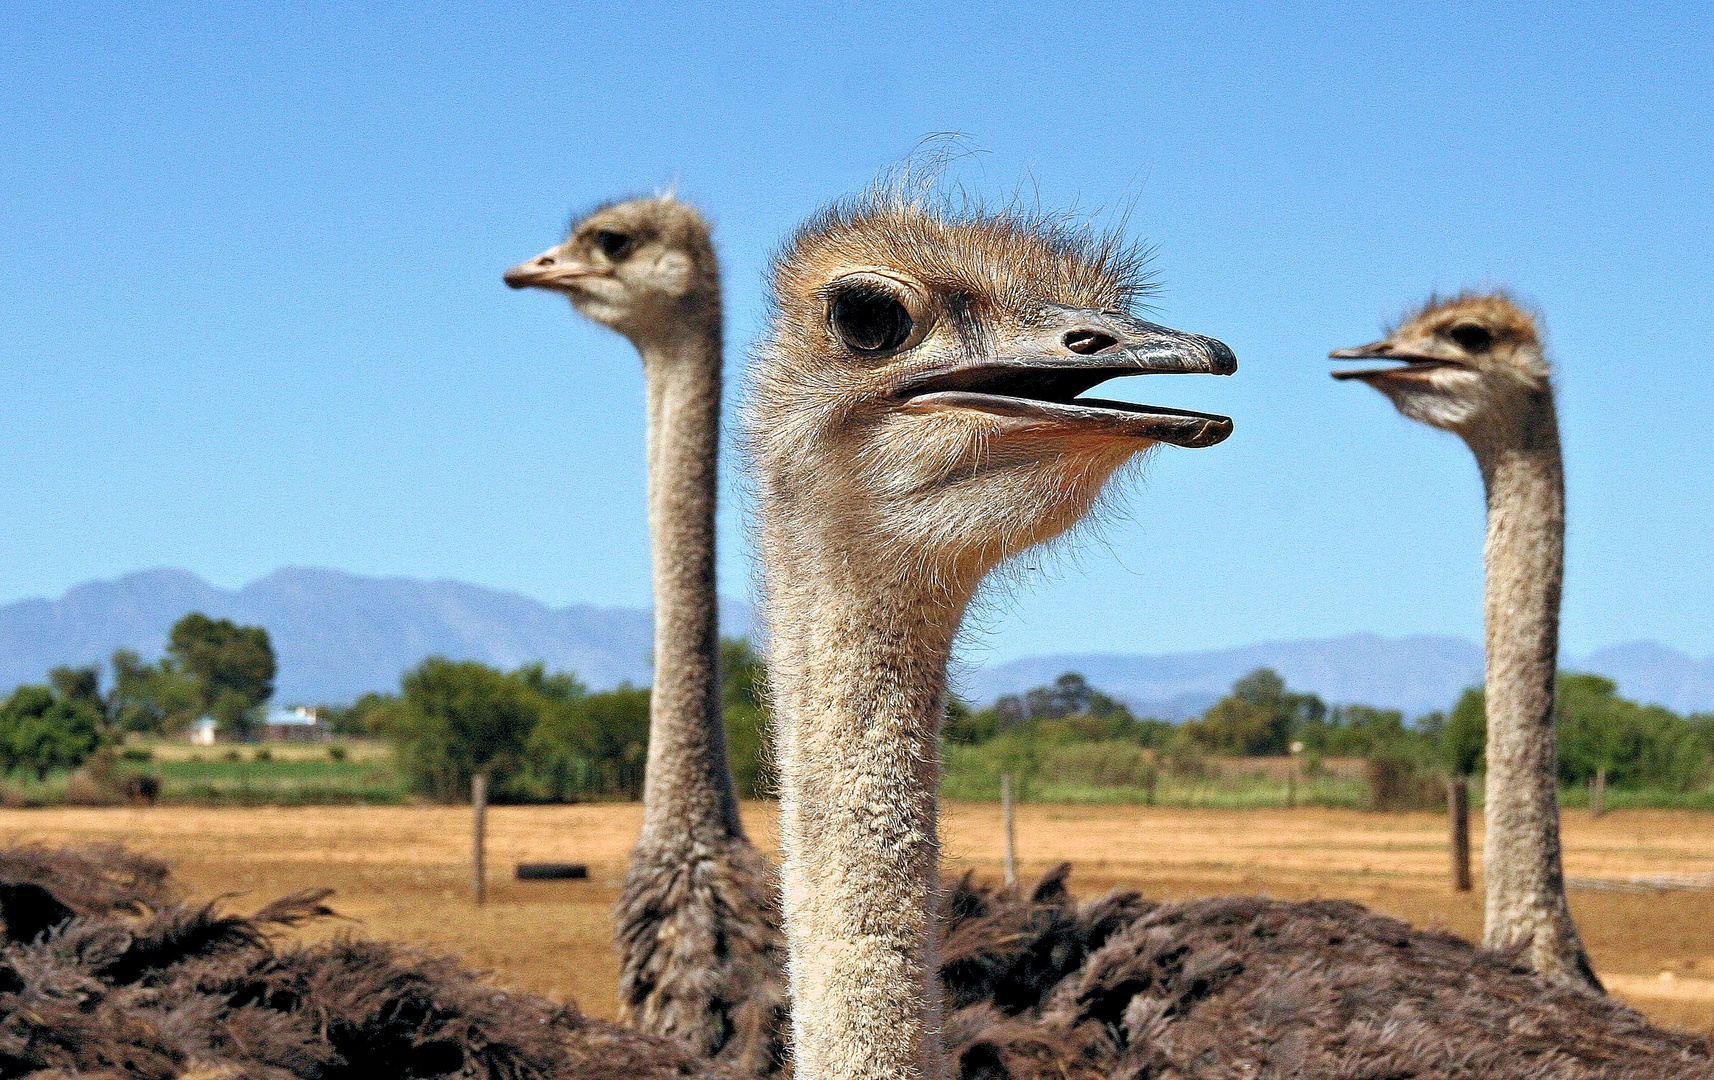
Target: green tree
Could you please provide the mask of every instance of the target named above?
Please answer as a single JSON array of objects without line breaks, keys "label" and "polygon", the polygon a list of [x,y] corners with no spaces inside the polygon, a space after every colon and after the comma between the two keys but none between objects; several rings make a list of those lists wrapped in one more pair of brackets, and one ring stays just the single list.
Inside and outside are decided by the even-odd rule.
[{"label": "green tree", "polygon": [[114,685],[107,698],[107,716],[119,730],[151,734],[166,734],[181,730],[193,722],[203,711],[201,690],[196,679],[168,657],[155,664],[145,664],[135,652],[120,649],[113,654]]},{"label": "green tree", "polygon": [[18,769],[30,771],[40,782],[53,770],[77,768],[100,748],[104,741],[102,716],[88,701],[57,694],[48,686],[26,685],[18,688],[0,707],[0,765],[8,775]]},{"label": "green tree", "polygon": [[386,736],[392,733],[393,722],[400,712],[400,701],[397,695],[371,692],[363,695],[349,706],[322,707],[335,734],[364,737]]},{"label": "green tree", "polygon": [[540,720],[528,739],[528,772],[520,785],[530,798],[569,801],[597,798],[639,798],[642,792],[647,753],[650,706],[650,690],[622,686],[616,690],[556,701],[546,698]]},{"label": "green tree", "polygon": [[107,706],[100,689],[100,669],[95,666],[60,666],[49,670],[49,682],[56,695],[86,704],[105,719],[108,715]]},{"label": "green tree", "polygon": [[1612,784],[1660,787],[1680,791],[1687,790],[1706,777],[1707,751],[1695,726],[1663,707],[1640,704],[1620,697],[1615,682],[1595,674],[1562,673],[1558,682],[1559,768],[1563,781],[1581,784],[1603,768]]},{"label": "green tree", "polygon": [[994,707],[1006,728],[1019,721],[1056,720],[1079,715],[1105,719],[1130,715],[1125,706],[1110,696],[1092,687],[1079,672],[1065,672],[1049,685],[1033,688],[1021,696],[1009,695],[999,698]]},{"label": "green tree", "polygon": [[[1584,784],[1600,769],[1606,768],[1610,784],[1686,791],[1707,779],[1711,746],[1694,720],[1683,718],[1660,706],[1642,705],[1619,696],[1615,682],[1595,674],[1563,673],[1557,682],[1558,770],[1563,783]],[[1440,755],[1453,774],[1468,776],[1480,768],[1486,737],[1485,694],[1480,686],[1465,690],[1439,734]]]},{"label": "green tree", "polygon": [[1326,705],[1315,695],[1290,692],[1282,678],[1271,669],[1263,668],[1246,675],[1235,683],[1230,694],[1213,705],[1201,720],[1187,723],[1186,727],[1191,737],[1213,753],[1240,755],[1267,755],[1288,753],[1295,731],[1301,726],[1322,722],[1326,715]]},{"label": "green tree", "polygon": [[1484,760],[1486,736],[1485,691],[1482,686],[1469,687],[1463,692],[1447,718],[1440,734],[1440,756],[1447,769],[1456,777],[1471,777],[1481,768]]},{"label": "green tree", "polygon": [[972,710],[968,703],[955,695],[948,699],[947,716],[942,729],[942,738],[947,744],[972,746],[983,744],[995,738],[999,732],[998,713],[996,709]]},{"label": "green tree", "polygon": [[401,678],[401,696],[385,724],[398,749],[400,763],[416,790],[445,802],[468,798],[472,775],[485,771],[496,795],[507,795],[524,762],[526,745],[541,716],[545,698],[522,679],[472,661],[457,662],[433,656]]},{"label": "green tree", "polygon": [[1302,743],[1307,752],[1323,756],[1369,756],[1387,748],[1403,748],[1413,737],[1404,724],[1401,712],[1357,704],[1337,707],[1329,711],[1324,718],[1304,718],[1292,732],[1292,740]]},{"label": "green tree", "polygon": [[278,664],[265,628],[240,626],[227,619],[212,619],[199,612],[191,612],[171,628],[167,649],[168,656],[197,680],[203,712],[215,718],[223,730],[240,737],[248,736],[258,721],[257,711],[272,697]]},{"label": "green tree", "polygon": [[574,674],[567,672],[548,673],[541,662],[520,667],[514,674],[529,689],[547,699],[562,702],[575,700],[584,697],[588,692],[588,688]]}]

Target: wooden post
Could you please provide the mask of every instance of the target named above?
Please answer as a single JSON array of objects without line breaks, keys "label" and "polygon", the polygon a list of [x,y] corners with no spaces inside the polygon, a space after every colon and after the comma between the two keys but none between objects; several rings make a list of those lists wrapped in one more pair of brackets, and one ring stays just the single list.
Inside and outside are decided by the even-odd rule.
[{"label": "wooden post", "polygon": [[1011,774],[1003,774],[1001,778],[1001,792],[1005,842],[1004,869],[1005,884],[1008,889],[1016,888],[1018,882],[1016,860],[1012,779]]},{"label": "wooden post", "polygon": [[1590,810],[1593,818],[1600,818],[1604,812],[1604,798],[1607,768],[1603,765],[1598,767],[1595,774],[1591,779],[1590,788]]},{"label": "wooden post", "polygon": [[1293,755],[1287,777],[1287,785],[1286,806],[1289,810],[1295,808],[1297,793],[1297,758]]},{"label": "wooden post", "polygon": [[478,773],[472,777],[473,831],[473,892],[475,904],[482,905],[485,901],[485,816],[487,800],[487,783],[485,774]]},{"label": "wooden post", "polygon": [[1448,782],[1448,793],[1450,826],[1451,870],[1455,890],[1461,892],[1472,891],[1470,860],[1469,823],[1469,795],[1467,778],[1457,776]]}]

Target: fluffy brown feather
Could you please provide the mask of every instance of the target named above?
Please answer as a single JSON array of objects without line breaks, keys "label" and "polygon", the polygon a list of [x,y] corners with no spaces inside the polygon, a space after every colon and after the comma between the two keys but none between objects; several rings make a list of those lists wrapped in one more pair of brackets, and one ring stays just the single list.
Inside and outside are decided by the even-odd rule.
[{"label": "fluffy brown feather", "polygon": [[[325,891],[311,890],[276,901],[250,917],[223,913],[215,906],[155,905],[168,891],[165,875],[137,874],[127,891],[125,867],[144,864],[118,849],[64,852],[33,848],[23,857],[0,857],[0,886],[52,889],[67,882],[66,898],[88,905],[35,938],[0,947],[0,1077],[126,1077],[150,1080],[356,1080],[360,1078],[481,1078],[485,1080],[680,1080],[729,1076],[669,1041],[583,1017],[575,1007],[498,990],[454,961],[391,943],[344,938],[281,949],[272,941],[276,930],[328,915]],[[91,879],[110,883],[104,892],[89,885]]]},{"label": "fluffy brown feather", "polygon": [[623,966],[619,991],[624,1018],[638,1028],[675,1037],[693,1053],[746,1076],[773,1076],[785,1067],[789,1006],[784,980],[776,868],[750,844],[741,840],[716,847],[699,846],[687,853],[679,843],[661,850],[640,844],[633,857],[616,913],[616,939]]}]

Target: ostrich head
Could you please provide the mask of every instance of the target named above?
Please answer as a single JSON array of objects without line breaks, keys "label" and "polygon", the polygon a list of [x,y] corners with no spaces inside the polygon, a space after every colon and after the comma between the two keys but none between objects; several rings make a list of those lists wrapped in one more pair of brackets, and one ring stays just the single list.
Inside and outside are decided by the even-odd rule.
[{"label": "ostrich head", "polygon": [[1434,298],[1380,342],[1331,352],[1333,359],[1376,359],[1401,362],[1400,366],[1333,372],[1333,378],[1362,380],[1387,395],[1404,415],[1424,423],[1466,435],[1523,411],[1518,407],[1541,397],[1549,388],[1549,369],[1544,356],[1535,319],[1503,294],[1466,294],[1444,301]]},{"label": "ostrich head", "polygon": [[747,424],[765,506],[785,518],[773,534],[822,547],[860,536],[866,565],[930,567],[934,579],[971,582],[1012,554],[1060,534],[1087,512],[1112,473],[1133,456],[1161,442],[1195,448],[1219,443],[1232,431],[1229,418],[1078,396],[1107,379],[1153,373],[1232,373],[1237,360],[1224,343],[1140,320],[1129,312],[1147,286],[1137,251],[1111,238],[1016,212],[958,212],[878,194],[827,211],[804,226],[774,261],[772,331],[759,348]]},{"label": "ostrich head", "polygon": [[718,265],[706,221],[695,209],[669,196],[633,200],[599,208],[574,225],[565,241],[507,271],[503,280],[513,288],[533,287],[564,293],[582,314],[621,333],[640,346],[640,337],[683,332],[707,332],[710,320],[718,326],[720,307]]}]

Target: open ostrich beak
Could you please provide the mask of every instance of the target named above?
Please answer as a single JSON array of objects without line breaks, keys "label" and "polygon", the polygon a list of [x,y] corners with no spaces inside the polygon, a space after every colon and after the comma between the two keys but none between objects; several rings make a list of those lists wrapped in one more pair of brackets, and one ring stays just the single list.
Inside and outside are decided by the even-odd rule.
[{"label": "open ostrich beak", "polygon": [[563,257],[556,246],[511,268],[503,276],[504,283],[515,289],[532,287],[563,291],[573,288],[575,281],[602,273],[597,267]]},{"label": "open ostrich beak", "polygon": [[1456,360],[1399,349],[1388,339],[1366,345],[1333,350],[1328,358],[1344,360],[1379,359],[1404,362],[1402,367],[1354,370],[1337,370],[1330,373],[1337,380],[1370,380],[1378,378],[1407,378],[1443,367],[1463,366]]},{"label": "open ostrich beak", "polygon": [[1078,396],[1096,385],[1118,377],[1147,374],[1233,374],[1238,366],[1233,350],[1220,341],[1109,312],[1061,308],[1048,326],[1002,341],[996,355],[917,375],[898,392],[913,407],[970,409],[1022,420],[1032,427],[1200,447],[1218,444],[1232,433],[1232,420],[1219,415]]}]

